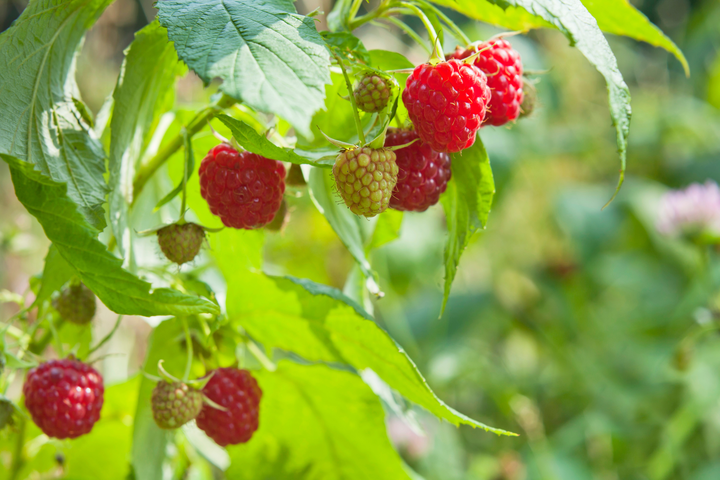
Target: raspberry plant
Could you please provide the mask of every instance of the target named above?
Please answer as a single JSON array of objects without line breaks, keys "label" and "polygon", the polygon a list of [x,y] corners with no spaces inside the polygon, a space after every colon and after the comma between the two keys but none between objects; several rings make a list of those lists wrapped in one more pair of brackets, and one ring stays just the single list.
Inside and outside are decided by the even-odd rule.
[{"label": "raspberry plant", "polygon": [[[635,20],[622,28],[599,7],[586,8],[579,0],[444,1],[388,0],[366,4],[360,0],[338,0],[328,16],[329,31],[318,32],[314,18],[298,14],[290,2],[275,0],[158,0],[158,16],[134,36],[105,114],[92,119],[75,81],[76,53],[85,35],[113,0],[33,0],[14,24],[0,36],[0,157],[9,167],[17,198],[40,224],[51,244],[39,282],[33,285],[35,300],[3,323],[1,388],[3,445],[13,445],[7,478],[17,480],[42,467],[40,431],[58,439],[87,435],[87,443],[47,443],[48,450],[69,457],[67,477],[157,480],[177,449],[201,452],[183,461],[209,462],[232,478],[246,478],[254,472],[267,478],[410,479],[386,435],[381,391],[418,406],[445,421],[512,436],[453,410],[435,395],[409,357],[374,320],[366,294],[381,297],[383,283],[369,260],[370,250],[397,237],[397,231],[378,240],[372,229],[401,219],[401,213],[387,209],[423,211],[440,200],[447,216],[443,310],[461,255],[474,233],[485,228],[494,193],[492,170],[482,142],[482,128],[509,127],[531,103],[523,103],[523,66],[510,34],[491,39],[470,39],[446,14],[447,9],[507,28],[557,27],[605,77],[621,163],[619,189],[623,179],[630,114],[630,96],[602,30],[626,35],[670,48],[675,46],[626,2],[616,7]],[[265,274],[262,266],[263,225],[287,220],[283,204],[287,169],[291,188],[308,193],[355,260],[361,288],[347,289],[354,298],[311,280]],[[103,400],[103,377],[91,366],[126,314],[155,318],[142,374],[106,388],[107,403],[98,417]],[[429,50],[426,61],[416,66],[395,51],[367,50],[355,33],[359,27],[379,22],[404,25],[405,16],[417,17],[425,30],[412,36]],[[112,332],[96,339],[89,325],[81,326],[77,339],[56,334],[70,315],[60,301],[67,283],[90,291],[119,318]],[[190,69],[206,83],[221,80],[209,104],[182,116],[173,104],[175,83]],[[149,370],[161,360],[170,368],[186,368],[183,382],[215,372],[204,387],[205,403],[197,415],[199,394],[184,383],[158,383]],[[138,251],[148,247],[139,230],[155,233],[168,260],[161,275]],[[116,466],[85,477],[76,455],[94,455]],[[112,430],[126,432],[125,441],[111,447],[101,439]],[[15,381],[24,377],[24,400],[6,397]],[[450,34],[462,46],[455,58],[444,61]],[[162,430],[191,421],[173,436]],[[366,171],[358,176],[349,164],[355,159]],[[205,236],[209,254],[195,257]],[[209,152],[196,168],[195,151]],[[172,190],[161,185],[168,177],[176,183]],[[354,215],[379,216],[371,223]],[[213,140],[216,130],[231,140]],[[366,383],[370,371],[378,380]]]}]

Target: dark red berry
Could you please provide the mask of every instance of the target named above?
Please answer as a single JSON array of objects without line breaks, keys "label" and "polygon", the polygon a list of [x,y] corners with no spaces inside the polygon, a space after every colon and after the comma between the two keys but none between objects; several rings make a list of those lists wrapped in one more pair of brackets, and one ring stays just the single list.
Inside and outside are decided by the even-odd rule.
[{"label": "dark red berry", "polygon": [[491,99],[487,108],[488,112],[482,124],[487,125],[500,126],[518,118],[523,100],[523,83],[522,79],[523,67],[519,53],[506,41],[502,39],[496,39],[476,45],[466,49],[459,47],[451,57],[458,59],[463,59],[480,51],[480,53],[474,62],[475,66],[482,70],[487,75],[487,83],[492,93]]},{"label": "dark red berry", "polygon": [[192,261],[198,253],[205,237],[205,230],[200,226],[193,223],[185,223],[181,225],[177,224],[172,224],[162,228],[157,233],[159,245],[164,255],[171,261],[180,265]]},{"label": "dark red berry", "polygon": [[[438,202],[440,195],[446,190],[451,174],[449,154],[437,152],[424,142],[420,140],[406,147],[395,150],[397,164],[399,169],[398,180],[393,192],[389,207],[399,210],[421,212]],[[417,132],[413,130],[389,129],[384,145],[388,147],[406,144],[418,138]]]},{"label": "dark red berry", "polygon": [[58,296],[53,301],[53,305],[63,319],[72,323],[81,325],[88,324],[93,318],[96,312],[96,298],[93,292],[82,283],[72,283],[62,290]]},{"label": "dark red berry", "polygon": [[221,410],[208,404],[204,405],[196,420],[197,426],[201,429],[220,446],[244,443],[250,440],[254,432],[258,429],[259,413],[259,405],[262,395],[262,391],[248,370],[243,370],[235,368],[219,368],[202,390],[203,394],[208,398],[226,409]]},{"label": "dark red berry", "polygon": [[455,59],[435,65],[425,64],[417,66],[409,77],[402,97],[410,118],[420,138],[433,149],[439,152],[457,152],[469,147],[474,143],[476,132],[480,127],[485,116],[487,103],[490,99],[490,92],[485,74],[474,66]]},{"label": "dark red berry", "polygon": [[272,221],[280,206],[285,188],[285,169],[282,163],[246,151],[241,153],[226,144],[221,144],[211,150],[202,162],[199,171],[201,194],[208,204],[212,213],[220,217],[225,226],[233,228],[252,229],[261,227]]},{"label": "dark red berry", "polygon": [[104,389],[102,376],[92,367],[77,360],[64,359],[48,361],[29,371],[23,389],[26,407],[38,427],[48,436],[58,438],[74,438],[90,432],[99,418],[103,402]]}]

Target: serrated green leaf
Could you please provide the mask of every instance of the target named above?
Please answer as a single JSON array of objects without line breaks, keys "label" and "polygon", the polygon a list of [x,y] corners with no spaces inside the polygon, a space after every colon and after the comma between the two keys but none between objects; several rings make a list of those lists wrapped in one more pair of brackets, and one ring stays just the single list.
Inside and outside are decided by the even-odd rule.
[{"label": "serrated green leaf", "polygon": [[306,164],[330,168],[332,164],[318,164],[313,158],[302,156],[292,149],[280,147],[274,144],[264,136],[259,134],[254,128],[242,121],[226,115],[222,114],[216,117],[225,124],[232,132],[234,137],[242,147],[253,153],[275,160],[297,164]]},{"label": "serrated green leaf", "polygon": [[325,218],[358,264],[366,278],[374,279],[375,275],[366,256],[364,245],[365,242],[360,222],[367,222],[351,212],[337,193],[332,171],[314,168],[310,172],[307,180],[309,192],[314,203],[320,212]]},{"label": "serrated green leaf", "polygon": [[66,283],[70,280],[75,273],[73,267],[68,264],[53,245],[50,245],[45,261],[40,289],[33,303],[31,308],[41,304],[45,301],[50,299],[53,293],[57,291]]},{"label": "serrated green leaf", "polygon": [[626,0],[582,0],[583,4],[597,21],[599,27],[603,32],[624,36],[649,43],[654,46],[662,48],[673,54],[682,65],[686,73],[689,77],[689,66],[682,52],[673,41],[669,38],[656,26],[651,23],[647,17]]},{"label": "serrated green leaf", "polygon": [[444,311],[450,292],[452,283],[456,274],[460,258],[474,233],[485,228],[495,192],[494,182],[488,156],[479,135],[473,146],[460,153],[453,153],[451,166],[452,176],[445,193],[440,197],[445,211],[448,233],[448,238],[444,254],[445,270],[444,293],[442,311]]},{"label": "serrated green leaf", "polygon": [[126,51],[126,55],[114,94],[114,107],[111,123],[111,135],[109,167],[110,171],[110,189],[109,202],[111,225],[122,256],[129,249],[131,233],[128,224],[128,209],[133,200],[133,181],[137,165],[148,142],[154,125],[158,120],[164,109],[171,107],[174,100],[174,91],[173,87],[176,77],[186,72],[186,67],[179,62],[173,45],[168,40],[166,30],[155,21],[136,33],[134,40]]},{"label": "serrated green leaf", "polygon": [[358,305],[336,289],[304,279],[274,277],[246,272],[227,272],[228,290],[227,310],[231,321],[242,326],[251,336],[268,347],[276,347],[293,352],[309,360],[349,364],[358,370],[371,369],[389,385],[409,400],[425,408],[433,414],[456,425],[465,424],[501,434],[510,434],[477,422],[455,411],[437,398],[404,350]]},{"label": "serrated green leaf", "polygon": [[220,313],[217,305],[203,298],[186,295],[172,289],[162,288],[150,292],[151,285],[121,268],[121,260],[113,256],[97,238],[99,232],[86,221],[67,194],[65,185],[55,182],[33,168],[31,164],[6,155],[0,155],[9,164],[16,195],[25,208],[39,221],[47,236],[67,263],[73,267],[80,278],[100,299],[110,309],[119,314],[150,316],[159,315],[185,315],[197,313]]},{"label": "serrated green leaf", "polygon": [[93,226],[102,229],[105,224],[103,205],[107,191],[105,180],[105,153],[73,100],[81,98],[74,78],[76,53],[84,35],[113,0],[38,0],[29,4],[13,25],[0,36],[0,144],[0,153],[11,155],[33,164],[45,175],[58,182],[67,183],[69,196],[78,206],[81,212]]},{"label": "serrated green leaf", "polygon": [[162,0],[157,3],[159,21],[168,29],[168,35],[174,43],[180,57],[207,83],[217,76],[223,80],[220,90],[258,110],[277,114],[289,122],[302,134],[309,135],[312,115],[323,106],[325,84],[329,83],[329,54],[312,18],[297,14],[292,3],[286,0],[269,0],[262,2],[247,0],[204,0],[189,2],[182,0]]},{"label": "serrated green leaf", "polygon": [[597,22],[579,0],[495,0],[496,2],[521,7],[549,22],[561,31],[569,40],[605,78],[607,84],[610,110],[612,122],[616,130],[616,140],[621,163],[620,175],[615,193],[611,199],[617,194],[623,182],[626,165],[627,138],[629,134],[631,111],[629,90],[618,68],[616,59]]},{"label": "serrated green leaf", "polygon": [[401,459],[391,445],[386,433],[383,409],[379,400],[357,375],[344,371],[335,370],[323,365],[303,366],[282,360],[275,372],[260,371],[254,373],[263,391],[263,399],[260,410],[260,427],[249,443],[242,446],[228,448],[232,462],[227,472],[227,477],[239,480],[339,479],[350,480],[382,479],[392,480],[408,478]]}]

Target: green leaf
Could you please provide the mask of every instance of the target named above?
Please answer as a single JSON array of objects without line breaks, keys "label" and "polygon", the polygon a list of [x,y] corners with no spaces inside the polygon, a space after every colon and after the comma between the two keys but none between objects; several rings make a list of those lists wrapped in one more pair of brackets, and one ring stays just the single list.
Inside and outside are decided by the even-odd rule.
[{"label": "green leaf", "polygon": [[319,32],[328,46],[343,58],[348,59],[356,59],[360,60],[366,64],[370,64],[370,58],[369,53],[360,39],[349,32],[340,32],[334,33],[326,31]]},{"label": "green leaf", "polygon": [[234,137],[242,147],[253,153],[275,160],[297,164],[307,164],[329,168],[333,165],[331,164],[318,164],[313,158],[302,156],[292,149],[279,147],[274,144],[264,136],[259,134],[254,128],[242,121],[226,115],[222,114],[216,117],[225,124],[232,132]]},{"label": "green leaf", "polygon": [[129,250],[131,233],[128,224],[128,209],[133,200],[133,181],[137,165],[146,147],[153,129],[164,109],[171,107],[174,100],[174,84],[176,77],[186,71],[185,66],[179,62],[174,47],[168,40],[166,30],[155,21],[136,33],[134,40],[128,49],[114,94],[114,107],[111,123],[111,137],[109,166],[111,191],[109,197],[110,217],[113,232],[122,256]]},{"label": "green leaf", "polygon": [[328,14],[327,19],[329,29],[334,32],[345,29],[346,31],[348,28],[348,19],[353,2],[352,0],[337,0],[334,4],[331,12]]},{"label": "green leaf", "polygon": [[70,280],[75,273],[73,267],[68,264],[53,245],[51,245],[46,256],[40,289],[31,307],[41,305],[44,301],[49,300],[53,293],[57,291],[66,283]]},{"label": "green leaf", "polygon": [[66,186],[50,179],[34,169],[33,165],[6,155],[0,155],[9,164],[16,195],[25,208],[39,221],[49,239],[67,263],[73,267],[79,277],[100,299],[110,309],[119,314],[150,316],[159,315],[185,315],[197,313],[219,313],[217,305],[203,298],[190,296],[168,288],[157,289],[150,293],[151,285],[121,268],[121,260],[112,255],[97,238],[99,232],[88,224],[66,192]]},{"label": "green leaf", "polygon": [[432,0],[433,3],[454,9],[459,12],[471,18],[495,25],[503,27],[513,31],[525,31],[536,28],[548,27],[552,28],[551,24],[546,22],[541,18],[530,13],[522,7],[511,6],[500,1],[494,2],[490,2],[486,0]]},{"label": "green leaf", "polygon": [[407,354],[372,319],[361,307],[334,288],[301,279],[273,277],[245,272],[228,272],[227,310],[231,321],[242,326],[251,336],[268,347],[275,347],[293,352],[308,360],[349,364],[358,370],[371,369],[389,385],[409,400],[425,408],[433,414],[456,425],[465,424],[501,434],[510,433],[483,425],[453,410],[436,397]]},{"label": "green leaf", "polygon": [[247,445],[228,448],[232,462],[226,477],[238,480],[352,479],[363,480],[370,478],[392,480],[408,478],[401,459],[390,443],[386,432],[383,409],[379,400],[357,375],[344,371],[335,370],[323,365],[303,366],[282,360],[275,372],[253,372],[264,392],[260,411],[260,428]]},{"label": "green leaf", "polygon": [[9,29],[0,36],[0,144],[0,153],[11,155],[33,164],[45,175],[58,182],[67,183],[69,196],[79,207],[80,211],[93,226],[102,229],[105,224],[103,205],[107,191],[105,180],[105,153],[73,100],[81,98],[74,78],[76,53],[84,35],[112,0],[38,0],[31,3]]},{"label": "green leaf", "polygon": [[223,80],[220,90],[257,110],[277,114],[292,124],[301,134],[308,135],[312,114],[323,106],[324,85],[329,83],[329,55],[322,37],[318,34],[313,19],[297,14],[291,2],[286,0],[269,0],[262,2],[247,0],[202,0],[191,2],[183,0],[164,0],[157,3],[159,21],[168,29],[168,36],[174,43],[180,57],[207,83],[217,76]]},{"label": "green leaf", "polygon": [[314,168],[310,172],[307,182],[310,195],[313,202],[326,219],[355,260],[359,266],[366,278],[370,279],[372,289],[376,276],[366,256],[364,245],[365,242],[360,222],[367,222],[351,212],[337,193],[332,171]]},{"label": "green leaf", "polygon": [[388,209],[377,217],[377,221],[369,243],[367,247],[367,251],[373,250],[393,241],[399,237],[403,216],[403,212],[392,209]]},{"label": "green leaf", "polygon": [[549,22],[561,31],[569,40],[571,44],[577,47],[605,78],[608,90],[610,111],[613,124],[616,130],[616,139],[621,162],[621,169],[617,187],[610,201],[614,198],[623,183],[626,166],[627,137],[629,133],[631,113],[629,90],[618,68],[616,59],[597,22],[579,0],[494,0],[499,3],[522,7]]},{"label": "green leaf", "polygon": [[491,207],[495,189],[493,177],[487,153],[478,135],[473,146],[460,153],[453,153],[451,166],[452,176],[445,193],[440,197],[445,211],[448,233],[448,239],[444,254],[445,270],[444,293],[442,311],[444,311],[450,292],[452,283],[456,274],[460,257],[475,232],[485,228]]},{"label": "green leaf", "polygon": [[686,74],[690,73],[688,64],[682,52],[673,41],[669,38],[656,26],[651,23],[647,17],[626,0],[582,0],[583,4],[597,21],[599,28],[605,32],[628,37],[648,43],[656,47],[660,47],[673,54],[682,65]]}]

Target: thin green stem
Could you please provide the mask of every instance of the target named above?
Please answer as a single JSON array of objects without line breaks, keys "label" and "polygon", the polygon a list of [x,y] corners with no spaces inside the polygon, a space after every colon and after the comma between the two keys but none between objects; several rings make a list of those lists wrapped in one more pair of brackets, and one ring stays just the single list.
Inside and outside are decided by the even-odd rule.
[{"label": "thin green stem", "polygon": [[439,38],[432,24],[422,10],[412,3],[406,2],[399,2],[400,5],[412,11],[423,23],[428,32],[430,38],[433,45],[433,51],[431,57],[431,61],[440,61],[444,60],[442,52],[443,48],[440,43]]},{"label": "thin green stem", "polygon": [[335,57],[342,71],[348,90],[348,96],[351,103],[352,108],[359,139],[361,146],[365,146],[365,137],[362,125],[360,119],[352,88],[352,84],[346,70],[342,60],[336,53]]},{"label": "thin green stem", "polygon": [[87,355],[88,358],[95,352],[100,349],[103,345],[109,341],[116,332],[120,325],[123,315],[119,315],[111,331],[95,346],[90,349]]},{"label": "thin green stem", "polygon": [[189,329],[187,319],[186,317],[182,317],[183,328],[185,335],[186,344],[187,352],[187,358],[186,365],[183,377],[183,382],[187,382],[189,379],[192,366],[193,357],[194,355],[193,351],[192,340]]},{"label": "thin green stem", "polygon": [[352,22],[355,18],[358,12],[363,0],[354,0],[352,5],[351,6],[348,17],[349,17],[349,22]]},{"label": "thin green stem", "polygon": [[191,144],[190,136],[188,134],[187,129],[183,126],[181,133],[183,137],[183,141],[185,150],[185,161],[183,171],[183,178],[182,193],[180,215],[180,221],[184,220],[184,215],[186,208],[186,192],[187,182],[189,174],[188,169],[192,155],[193,155]]},{"label": "thin green stem", "polygon": [[377,9],[364,15],[360,17],[355,18],[355,14],[350,17],[351,19],[348,23],[349,28],[351,31],[363,25],[376,19],[384,16],[389,8],[389,7],[393,2],[386,0],[379,5]]},{"label": "thin green stem", "polygon": [[[58,318],[57,324],[45,331],[42,337],[37,341],[31,341],[27,349],[32,353],[38,355],[42,354],[42,353],[52,340],[54,331],[56,333],[56,328],[62,326],[64,321],[62,318]],[[48,318],[48,322],[50,323],[53,321]]]},{"label": "thin green stem", "polygon": [[275,371],[277,367],[252,340],[248,340],[246,344],[248,350],[259,362],[264,368],[271,372]]},{"label": "thin green stem", "polygon": [[[159,150],[156,155],[147,162],[141,166],[136,175],[133,184],[133,204],[134,204],[148,181],[157,170],[178,150],[183,146],[183,135],[180,132]],[[191,137],[200,131],[206,124],[210,120],[223,110],[238,102],[227,95],[223,95],[216,104],[206,108],[197,113],[186,127],[187,134]]]},{"label": "thin green stem", "polygon": [[19,417],[18,426],[18,431],[15,446],[12,455],[12,461],[10,469],[10,474],[7,480],[15,480],[17,479],[24,464],[24,460],[22,454],[25,441],[26,421],[24,417]]}]

